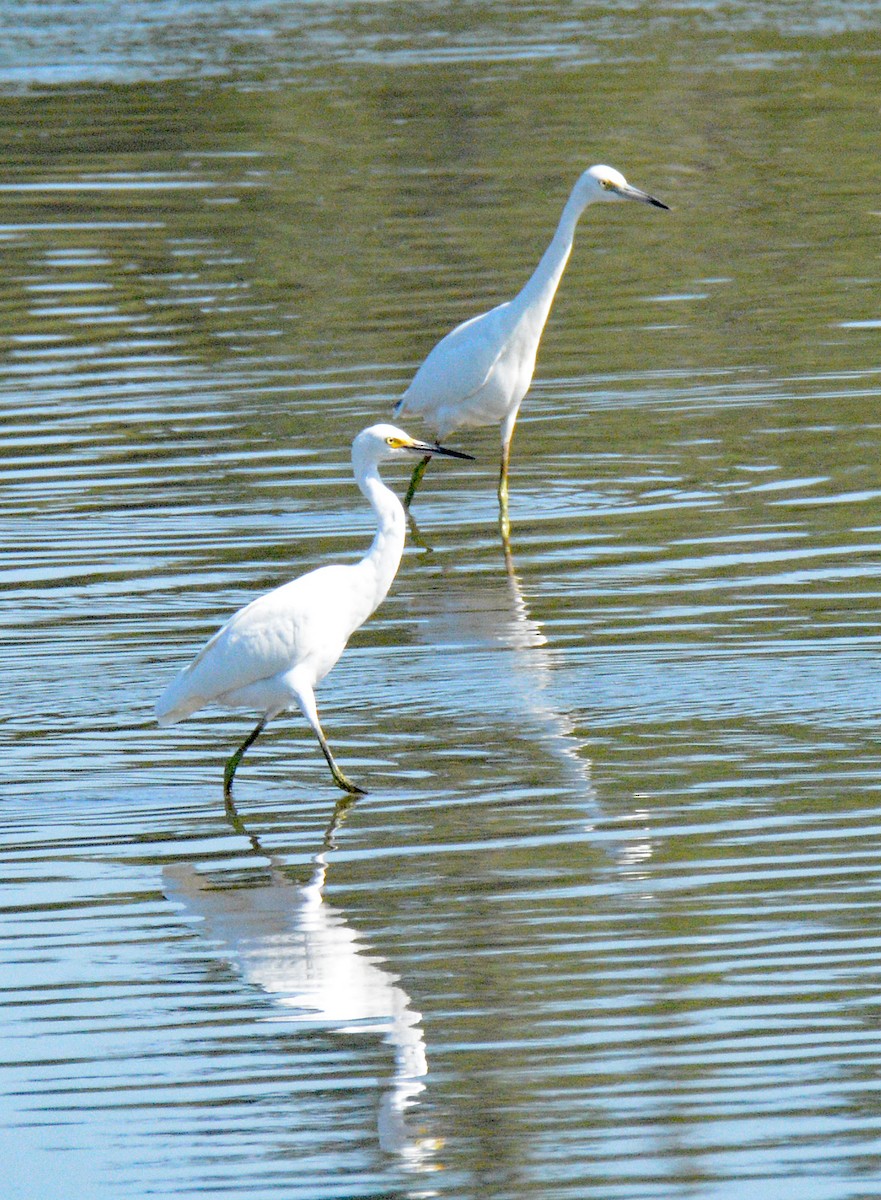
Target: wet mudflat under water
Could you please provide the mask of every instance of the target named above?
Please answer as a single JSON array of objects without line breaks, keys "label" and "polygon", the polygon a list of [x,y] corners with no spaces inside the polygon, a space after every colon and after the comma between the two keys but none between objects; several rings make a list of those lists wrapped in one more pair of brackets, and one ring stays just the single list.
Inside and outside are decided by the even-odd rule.
[{"label": "wet mudflat under water", "polygon": [[[21,6],[0,67],[0,260],[2,264],[0,562],[3,681],[0,1142],[9,1197],[545,1197],[856,1200],[881,1194],[881,812],[879,202],[876,184],[878,67],[874,7],[860,4],[622,6],[141,4]],[[513,444],[511,561],[506,563],[495,519],[496,431],[458,435],[478,463],[434,463],[414,510],[418,526],[390,595],[320,690],[324,724],[341,764],[369,793],[345,810],[302,718],[278,719],[244,761],[229,814],[221,796],[222,763],[251,718],[213,711],[157,731],[151,707],[165,683],[223,618],[256,594],[325,561],[352,561],[371,539],[370,514],[350,478],[348,446],[359,428],[384,418],[428,349],[452,324],[515,292],[541,254],[574,178],[593,161],[609,161],[673,207],[607,206],[585,213]]]}]

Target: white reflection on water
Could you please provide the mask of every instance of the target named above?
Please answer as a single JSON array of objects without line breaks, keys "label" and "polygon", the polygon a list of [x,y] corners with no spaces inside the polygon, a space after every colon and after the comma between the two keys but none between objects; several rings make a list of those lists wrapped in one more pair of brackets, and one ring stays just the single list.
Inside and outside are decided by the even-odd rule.
[{"label": "white reflection on water", "polygon": [[[574,722],[555,686],[556,655],[543,630],[542,622],[532,616],[508,540],[502,537],[504,568],[495,574],[472,574],[450,570],[440,557],[438,563],[443,574],[443,586],[419,597],[417,633],[421,641],[432,646],[455,646],[458,654],[504,648],[509,651],[503,685],[493,687],[493,707],[523,734],[535,733],[550,756],[565,767],[560,781],[564,791],[576,797],[579,806],[590,806],[592,819],[599,817],[591,775],[591,765],[583,740],[576,734]],[[486,680],[476,661],[469,669],[462,668],[459,677],[462,685],[467,678]],[[431,553],[411,516],[411,533],[416,544]],[[488,668],[497,682],[500,678],[498,660],[493,656]]]},{"label": "white reflection on water", "polygon": [[554,662],[547,638],[542,631],[542,624],[531,616],[510,548],[505,544],[506,577],[510,607],[510,618],[500,629],[500,635],[516,653],[514,660],[514,672],[519,684],[518,690],[531,718],[538,723],[554,756],[564,763],[569,779],[585,803],[588,799],[593,807],[597,802],[590,775],[590,761],[583,741],[576,735],[573,719],[556,700],[553,685]]},{"label": "white reflection on water", "polygon": [[163,872],[165,895],[182,905],[187,916],[200,922],[198,931],[247,982],[257,986],[290,1012],[283,1018],[310,1028],[324,1027],[341,1034],[381,1033],[394,1052],[394,1072],[381,1100],[377,1118],[378,1143],[385,1152],[398,1155],[411,1170],[431,1170],[439,1141],[419,1135],[408,1127],[407,1111],[424,1090],[428,1067],[421,1016],[395,976],[365,947],[340,910],[327,904],[323,895],[335,830],[352,802],[348,797],[338,804],[319,852],[312,858],[313,874],[304,886],[291,882],[281,861],[263,850],[256,836],[248,835],[230,801],[226,810],[237,832],[249,837],[254,853],[269,864],[266,882],[257,886],[218,886],[189,863],[170,864]]}]

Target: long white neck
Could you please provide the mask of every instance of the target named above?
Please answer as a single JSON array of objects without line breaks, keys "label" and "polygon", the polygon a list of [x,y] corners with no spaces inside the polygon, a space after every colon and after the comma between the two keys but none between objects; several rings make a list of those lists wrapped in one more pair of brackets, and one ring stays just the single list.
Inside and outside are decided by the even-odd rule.
[{"label": "long white neck", "polygon": [[554,235],[531,277],[521,291],[511,303],[539,323],[539,332],[546,322],[555,294],[571,253],[575,231],[579,218],[592,198],[580,178],[576,183],[564,207]]},{"label": "long white neck", "polygon": [[356,568],[363,579],[365,603],[369,603],[369,609],[363,619],[370,615],[384,599],[394,579],[401,561],[406,536],[406,520],[403,506],[396,496],[382,481],[375,463],[356,473],[358,486],[372,507],[377,520],[377,530],[370,548]]}]

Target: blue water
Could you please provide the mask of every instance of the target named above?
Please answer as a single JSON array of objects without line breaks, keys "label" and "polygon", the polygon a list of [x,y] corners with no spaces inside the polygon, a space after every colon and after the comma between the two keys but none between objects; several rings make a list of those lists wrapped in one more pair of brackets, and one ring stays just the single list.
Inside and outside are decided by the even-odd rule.
[{"label": "blue water", "polygon": [[[14,1197],[511,1198],[860,1200],[881,1194],[878,1133],[879,797],[879,546],[876,147],[874,9],[860,4],[587,8],[139,3],[108,6],[18,5],[0,71],[3,440],[0,461],[0,664],[6,685],[2,790],[0,1122],[6,1196]],[[459,435],[478,462],[434,464],[414,508],[416,523],[391,593],[320,689],[322,717],[339,762],[369,793],[343,808],[313,736],[297,713],[273,722],[239,768],[233,810],[224,810],[221,766],[252,718],[213,710],[161,731],[151,716],[156,695],[220,622],[255,595],[322,562],[351,561],[369,544],[372,522],[348,468],[351,437],[389,409],[438,335],[518,288],[541,251],[583,158],[610,160],[671,204],[671,212],[586,214],[514,439],[509,556],[496,527],[497,432]]]}]

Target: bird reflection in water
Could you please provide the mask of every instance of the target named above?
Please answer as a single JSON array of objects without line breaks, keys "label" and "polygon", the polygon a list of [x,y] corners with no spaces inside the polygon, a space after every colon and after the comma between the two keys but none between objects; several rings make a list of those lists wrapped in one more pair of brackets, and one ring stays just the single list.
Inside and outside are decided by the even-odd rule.
[{"label": "bird reflection in water", "polygon": [[[589,834],[593,845],[630,882],[646,877],[656,846],[650,831],[650,811],[646,805],[647,793],[635,793],[632,810],[621,812],[616,804],[614,815],[605,808],[594,786],[588,740],[578,732],[589,703],[581,676],[573,686],[565,648],[555,648],[545,634],[543,622],[533,616],[514,559],[510,540],[502,529],[501,544],[505,569],[492,575],[449,569],[443,554],[435,554],[408,513],[411,543],[421,548],[423,560],[443,575],[443,586],[424,590],[419,597],[417,636],[432,647],[455,647],[459,669],[456,695],[457,715],[476,714],[477,721],[507,724],[513,745],[527,739],[559,768],[543,777],[543,783],[559,783],[559,795],[573,802],[580,831]],[[493,744],[506,733],[496,725],[491,734],[482,734],[484,744]]]},{"label": "bird reflection in water", "polygon": [[408,1112],[424,1089],[428,1066],[420,1015],[394,975],[365,947],[340,910],[325,903],[324,890],[330,853],[335,849],[335,834],[355,798],[343,797],[337,805],[306,885],[294,884],[281,860],[264,850],[256,836],[247,832],[229,796],[226,803],[226,814],[235,831],[249,840],[253,852],[269,864],[266,882],[261,886],[219,887],[188,863],[171,864],[164,872],[166,896],[182,905],[187,916],[200,922],[200,932],[248,983],[258,986],[288,1013],[284,1018],[313,1029],[321,1026],[340,1034],[379,1033],[394,1052],[394,1071],[380,1101],[377,1124],[379,1146],[414,1171],[437,1170],[435,1155],[441,1143],[408,1126]]},{"label": "bird reflection in water", "polygon": [[[583,739],[578,736],[573,718],[555,694],[555,671],[559,659],[543,630],[542,623],[531,615],[507,533],[500,521],[501,544],[504,560],[504,573],[474,576],[460,570],[449,571],[443,555],[436,555],[409,511],[410,542],[421,549],[426,560],[443,573],[445,585],[419,596],[419,621],[416,627],[420,639],[434,646],[456,646],[459,652],[475,655],[468,669],[460,671],[460,681],[473,680],[481,690],[481,703],[473,705],[474,711],[485,712],[486,687],[492,689],[493,709],[500,717],[508,711],[508,718],[517,728],[519,739],[530,726],[544,747],[565,766],[565,788],[578,796],[579,805],[595,804],[590,762]],[[485,659],[482,652],[500,647],[510,652],[503,686],[499,686],[499,662],[494,653]],[[513,700],[517,710],[509,712]],[[600,814],[591,812],[592,820]]]},{"label": "bird reflection in water", "polygon": [[595,797],[590,771],[590,760],[586,753],[583,740],[576,735],[574,718],[553,697],[554,657],[540,622],[531,616],[519,577],[516,571],[509,541],[503,532],[502,543],[504,552],[510,617],[504,629],[505,641],[516,653],[514,660],[515,672],[519,682],[519,691],[554,755],[565,764],[567,774],[583,802],[589,799],[594,805]]}]

